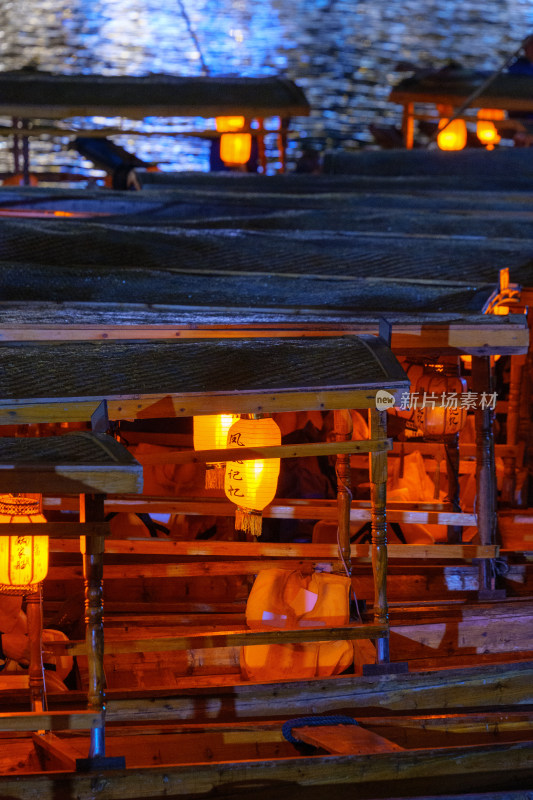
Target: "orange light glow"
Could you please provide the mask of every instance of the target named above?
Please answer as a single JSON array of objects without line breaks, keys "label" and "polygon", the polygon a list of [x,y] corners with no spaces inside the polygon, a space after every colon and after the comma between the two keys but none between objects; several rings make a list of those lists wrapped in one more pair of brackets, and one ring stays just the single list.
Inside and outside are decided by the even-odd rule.
[{"label": "orange light glow", "polygon": [[[25,594],[36,590],[38,585],[46,576],[48,569],[48,536],[13,535],[0,537],[0,591],[15,594]],[[28,494],[0,494],[0,523],[43,523],[47,521],[41,511],[41,496]]]},{"label": "orange light glow", "polygon": [[252,139],[251,134],[223,133],[220,140],[220,159],[227,165],[241,165],[246,164],[250,157],[251,153],[251,145]]},{"label": "orange light glow", "polygon": [[494,124],[491,120],[501,120],[505,119],[505,112],[500,109],[480,109],[478,112],[478,120],[476,128],[477,136],[481,143],[490,149],[502,139]]},{"label": "orange light glow", "polygon": [[[239,530],[250,532],[255,536],[259,536],[261,532],[261,518],[260,513],[275,497],[280,467],[280,458],[264,459],[226,462],[225,491],[227,497],[238,506],[236,517],[236,524]],[[228,433],[228,448],[272,446],[281,445],[281,430],[272,418],[252,419],[241,419],[234,423]]]},{"label": "orange light glow", "polygon": [[244,127],[245,121],[245,116],[228,116],[226,117],[216,117],[216,128],[218,132],[222,133],[239,131]]},{"label": "orange light glow", "polygon": [[445,118],[440,120],[439,125],[439,133],[437,139],[437,143],[440,150],[453,151],[461,150],[466,146],[467,134],[466,125],[464,120],[460,119],[453,120],[448,124],[449,120]]}]

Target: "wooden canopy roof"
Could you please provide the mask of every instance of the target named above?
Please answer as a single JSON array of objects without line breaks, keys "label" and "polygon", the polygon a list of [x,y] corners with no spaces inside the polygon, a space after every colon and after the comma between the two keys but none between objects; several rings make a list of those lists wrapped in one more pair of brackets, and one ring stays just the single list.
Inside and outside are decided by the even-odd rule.
[{"label": "wooden canopy roof", "polygon": [[60,119],[77,116],[120,116],[132,119],[141,119],[148,116],[181,116],[214,117],[218,115],[241,115],[253,117],[308,115],[311,110],[302,90],[290,80],[278,77],[247,77],[201,76],[189,77],[159,74],[143,76],[112,76],[79,74],[64,75],[28,70],[0,73],[0,114],[28,118]]},{"label": "wooden canopy roof", "polygon": [[314,409],[359,408],[375,407],[376,392],[383,389],[398,397],[409,388],[409,383],[397,360],[382,340],[375,336],[343,337],[224,339],[209,339],[150,342],[60,343],[7,345],[0,346],[0,371],[2,378],[0,405],[0,423],[89,420],[102,400],[107,400],[110,419],[188,416],[225,412],[252,413]]},{"label": "wooden canopy roof", "polygon": [[33,492],[43,493],[52,492],[71,494],[80,493],[136,493],[142,491],[142,467],[131,455],[128,450],[111,437],[104,434],[84,432],[48,437],[26,438],[0,437],[0,492],[27,492],[29,486]]},{"label": "wooden canopy roof", "polygon": [[[395,311],[381,314],[362,311],[356,314],[353,309],[272,307],[250,308],[233,306],[212,308],[186,306],[104,303],[9,303],[0,303],[0,343],[35,342],[64,342],[141,341],[270,337],[274,338],[328,336],[378,335],[383,318],[391,325],[391,346],[393,351],[402,354],[425,354],[437,358],[442,355],[458,354],[487,355],[493,353],[512,355],[527,352],[529,334],[525,314],[495,316],[491,314],[421,313]],[[374,281],[374,292],[378,289]]]},{"label": "wooden canopy roof", "polygon": [[[398,83],[389,96],[392,102],[404,103],[409,101],[445,103],[458,106],[490,77],[490,72],[462,69],[445,69],[437,71],[430,71],[406,78]],[[500,74],[491,83],[472,103],[473,108],[498,108],[529,111],[533,109],[533,77],[525,75]]]}]

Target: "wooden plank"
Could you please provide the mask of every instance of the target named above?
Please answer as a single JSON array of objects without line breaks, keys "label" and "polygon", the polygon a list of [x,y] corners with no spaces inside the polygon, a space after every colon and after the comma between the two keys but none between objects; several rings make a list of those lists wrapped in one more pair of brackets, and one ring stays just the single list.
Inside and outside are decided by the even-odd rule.
[{"label": "wooden plank", "polygon": [[[348,389],[303,390],[299,392],[280,392],[259,394],[233,393],[229,394],[188,396],[168,394],[115,397],[107,397],[109,419],[122,420],[179,417],[189,417],[203,414],[232,413],[270,413],[303,410],[325,410],[350,408],[363,409],[375,407],[375,397],[378,390],[384,388],[399,401],[401,393],[407,390],[406,386],[396,387],[385,383],[383,387],[375,387]],[[0,425],[25,424],[48,422],[76,422],[89,421],[103,398],[86,398],[75,399],[66,397],[33,401],[2,401],[0,408]]]},{"label": "wooden plank", "polygon": [[58,466],[54,467],[43,464],[20,464],[8,466],[0,465],[0,492],[7,493],[24,491],[30,485],[34,487],[41,493],[127,493],[140,492],[142,488],[142,471],[140,467],[128,466],[107,467],[89,466],[85,468],[80,466],[62,468]]},{"label": "wooden plank", "polygon": [[[309,559],[317,561],[329,561],[338,559],[338,550],[335,544],[208,541],[195,540],[189,541],[150,539],[122,540],[108,539],[106,543],[106,553],[130,555],[165,555],[219,558],[240,558],[242,569],[248,568],[244,560],[248,558],[282,558]],[[493,558],[498,556],[498,546],[486,546],[462,544],[456,545],[443,544],[415,545],[388,544],[389,557],[394,559],[453,560],[470,560],[476,558]],[[371,546],[367,544],[351,544],[351,557],[367,559],[371,557]],[[62,543],[57,540],[51,543],[52,552],[80,552],[74,542]],[[212,564],[207,568],[211,574],[216,574],[217,564]],[[250,568],[255,569],[267,562],[252,562]],[[56,577],[66,577],[66,573],[55,573]],[[114,572],[106,572],[106,577],[114,577]],[[143,563],[143,570],[150,566]],[[186,568],[186,564],[174,565]],[[104,569],[111,570],[111,566],[107,565]],[[148,573],[144,572],[144,577],[148,577]]]},{"label": "wooden plank", "polygon": [[[266,337],[283,338],[295,336],[295,328],[281,325],[276,328],[238,325],[227,331],[215,326],[200,328],[182,325],[105,325],[89,324],[49,325],[14,324],[0,326],[0,341],[97,341],[124,340],[128,341],[161,339]],[[403,353],[415,350],[437,349],[441,352],[477,352],[481,349],[485,353],[517,354],[527,352],[528,344],[527,326],[517,324],[505,325],[487,320],[486,324],[471,324],[466,319],[464,323],[437,323],[423,322],[418,324],[394,322],[391,346],[394,352]],[[311,331],[303,323],[298,327],[306,337],[318,336],[377,335],[380,325],[348,322],[341,326],[317,322]]]},{"label": "wooden plank", "polygon": [[438,713],[439,708],[461,710],[486,708],[492,712],[498,707],[529,706],[531,702],[531,684],[533,677],[533,662],[499,664],[416,672],[391,676],[337,676],[333,678],[258,684],[247,683],[234,676],[213,676],[182,678],[174,692],[168,689],[126,694],[117,690],[108,692],[107,717],[108,722],[143,722],[166,721],[194,722],[286,718],[307,715],[311,707],[314,714],[339,713],[347,709],[352,716],[373,716],[377,713]]},{"label": "wooden plank", "polygon": [[[348,626],[271,630],[263,629],[259,630],[215,631],[211,633],[194,633],[184,636],[162,636],[147,639],[115,640],[107,638],[104,645],[104,653],[161,652],[217,647],[239,647],[244,645],[325,641],[362,638],[369,639],[388,636],[388,625],[349,625]],[[85,642],[55,642],[48,645],[50,650],[77,655],[86,655],[87,651]]]},{"label": "wooden plank", "polygon": [[[204,561],[183,563],[110,565],[104,565],[104,579],[111,580],[175,579],[179,578],[207,576],[254,575],[263,570],[274,569],[300,570],[304,572],[319,571],[330,571],[339,566],[339,558],[316,561],[312,559],[284,559],[259,561],[249,560],[217,562],[213,561]],[[448,560],[497,557],[498,546],[454,545],[389,545],[393,549],[390,558]],[[82,577],[81,566],[52,566],[48,573],[48,580],[67,580]],[[371,545],[352,545],[352,558],[369,561],[371,558]],[[442,556],[439,552],[441,547],[455,548]]]},{"label": "wooden plank", "polygon": [[75,749],[70,742],[60,739],[52,733],[34,733],[32,736],[33,743],[40,752],[40,758],[45,762],[45,766],[49,769],[53,766],[56,769],[75,771],[77,759],[85,757],[88,753]]},{"label": "wooden plank", "polygon": [[335,755],[355,755],[394,752],[405,749],[379,735],[372,732],[359,725],[325,725],[318,727],[300,727],[294,730],[293,736],[306,743]]},{"label": "wooden plank", "polygon": [[[269,446],[249,448],[245,447],[239,448],[238,453],[239,460],[247,460],[275,458],[289,458],[328,455],[334,456],[344,453],[365,453],[386,451],[392,449],[392,439],[370,440],[354,440],[343,442],[325,442],[296,445]],[[167,452],[149,453],[139,453],[137,459],[142,465],[163,464],[186,464],[191,463],[224,462],[235,458],[235,448],[195,451],[174,451],[169,448]]]},{"label": "wooden plank", "polygon": [[371,758],[366,755],[350,757],[336,756],[211,763],[176,766],[168,765],[157,767],[110,771],[97,781],[94,774],[75,773],[5,776],[0,777],[0,792],[11,800],[53,800],[74,793],[78,798],[93,797],[97,788],[100,800],[132,800],[139,797],[206,796],[214,793],[224,796],[235,795],[235,787],[249,787],[242,797],[271,797],[273,784],[278,797],[287,798],[302,790],[312,800],[322,796],[326,789],[329,798],[346,798],[347,787],[384,784],[401,790],[408,781],[427,780],[428,774],[438,783],[441,794],[451,786],[460,787],[464,790],[494,784],[494,776],[526,780],[532,776],[531,759],[533,748],[531,743],[513,744],[380,753]]},{"label": "wooden plank", "polygon": [[[109,523],[49,522],[44,523],[17,523],[16,534],[26,536],[44,535],[58,539],[62,539],[66,538],[79,540],[79,536],[106,536],[110,534]],[[13,536],[14,532],[12,523],[0,523],[0,536]],[[79,542],[70,542],[73,546],[68,552],[75,552],[79,551]]]},{"label": "wooden plank", "polygon": [[0,713],[0,727],[1,731],[72,730],[90,730],[99,720],[99,716],[89,711],[57,711],[37,712],[20,712]]},{"label": "wooden plank", "polygon": [[[138,497],[106,498],[105,505],[106,512],[151,513],[168,513],[197,515],[234,516],[235,506],[224,498],[178,498],[142,496]],[[387,505],[387,518],[389,522],[428,524],[474,526],[477,522],[477,515],[472,513],[456,513],[451,511],[433,510],[430,503],[413,503],[393,504]],[[264,509],[263,516],[268,518],[337,520],[338,513],[336,505],[327,501],[298,500],[284,499],[275,501]],[[53,510],[77,510],[77,501],[70,498],[48,498],[43,499],[43,508]],[[350,522],[355,523],[363,523],[371,520],[371,511],[368,503],[360,503],[350,510]]]}]

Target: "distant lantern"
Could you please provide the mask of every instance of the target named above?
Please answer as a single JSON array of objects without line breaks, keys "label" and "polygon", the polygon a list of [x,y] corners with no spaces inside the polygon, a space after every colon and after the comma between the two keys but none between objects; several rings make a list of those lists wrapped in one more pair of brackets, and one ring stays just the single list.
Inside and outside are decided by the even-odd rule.
[{"label": "distant lantern", "polygon": [[437,139],[438,146],[441,150],[454,151],[461,150],[466,146],[467,134],[465,121],[461,119],[457,119],[450,121],[445,118],[440,120],[439,125],[439,131]]},{"label": "distant lantern", "polygon": [[[203,450],[226,449],[228,432],[232,425],[239,417],[232,414],[194,416],[193,421],[193,446],[195,450]],[[224,489],[225,462],[208,462],[206,466],[205,488]]]},{"label": "distant lantern", "polygon": [[[40,582],[45,578],[48,570],[48,536],[14,535],[10,536],[0,536],[0,591],[9,594],[28,594],[36,591]],[[42,523],[47,522],[41,511],[41,495],[27,494],[0,494],[0,523]]]},{"label": "distant lantern", "polygon": [[478,112],[478,120],[476,128],[477,137],[483,145],[487,146],[488,149],[492,149],[501,139],[496,127],[492,121],[505,120],[505,114],[504,110],[498,109],[480,109]]},{"label": "distant lantern", "polygon": [[[226,462],[225,491],[227,497],[237,505],[236,516],[236,529],[249,533],[256,537],[261,534],[261,511],[275,498],[280,467],[280,458],[274,458]],[[250,448],[266,446],[279,446],[281,442],[281,430],[272,418],[251,419],[241,418],[233,424],[228,433],[227,448]]]},{"label": "distant lantern", "polygon": [[219,133],[234,132],[241,130],[245,124],[245,116],[225,116],[216,118],[216,128]]},{"label": "distant lantern", "polygon": [[216,124],[217,131],[222,134],[220,138],[220,158],[228,166],[246,164],[250,158],[251,154],[252,136],[248,133],[238,133],[245,125],[245,116],[230,116],[228,117],[216,117]]}]

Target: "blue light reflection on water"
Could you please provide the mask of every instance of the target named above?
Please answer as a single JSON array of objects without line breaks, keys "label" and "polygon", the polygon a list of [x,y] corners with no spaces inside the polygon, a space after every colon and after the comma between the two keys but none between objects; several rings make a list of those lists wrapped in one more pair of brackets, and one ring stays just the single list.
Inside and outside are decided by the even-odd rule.
[{"label": "blue light reflection on water", "polygon": [[[356,148],[371,142],[368,125],[377,121],[399,124],[399,109],[387,101],[390,86],[403,76],[397,69],[398,62],[409,61],[423,67],[443,65],[452,58],[467,67],[495,69],[533,27],[533,1],[527,0],[0,0],[0,53],[2,70],[17,69],[30,65],[46,71],[139,75],[164,72],[182,75],[201,75],[205,63],[211,75],[286,75],[303,87],[312,106],[312,116],[294,120],[291,128],[305,140],[322,148]],[[207,169],[208,143],[199,139],[168,136],[140,138],[126,135],[115,140],[147,161],[161,161],[166,169]],[[79,167],[83,162],[65,141],[31,141],[33,163],[40,169]],[[199,129],[206,121],[189,120],[146,120],[142,129]],[[0,140],[0,170],[10,170],[9,141]],[[295,156],[301,145],[295,138],[290,151]]]}]

